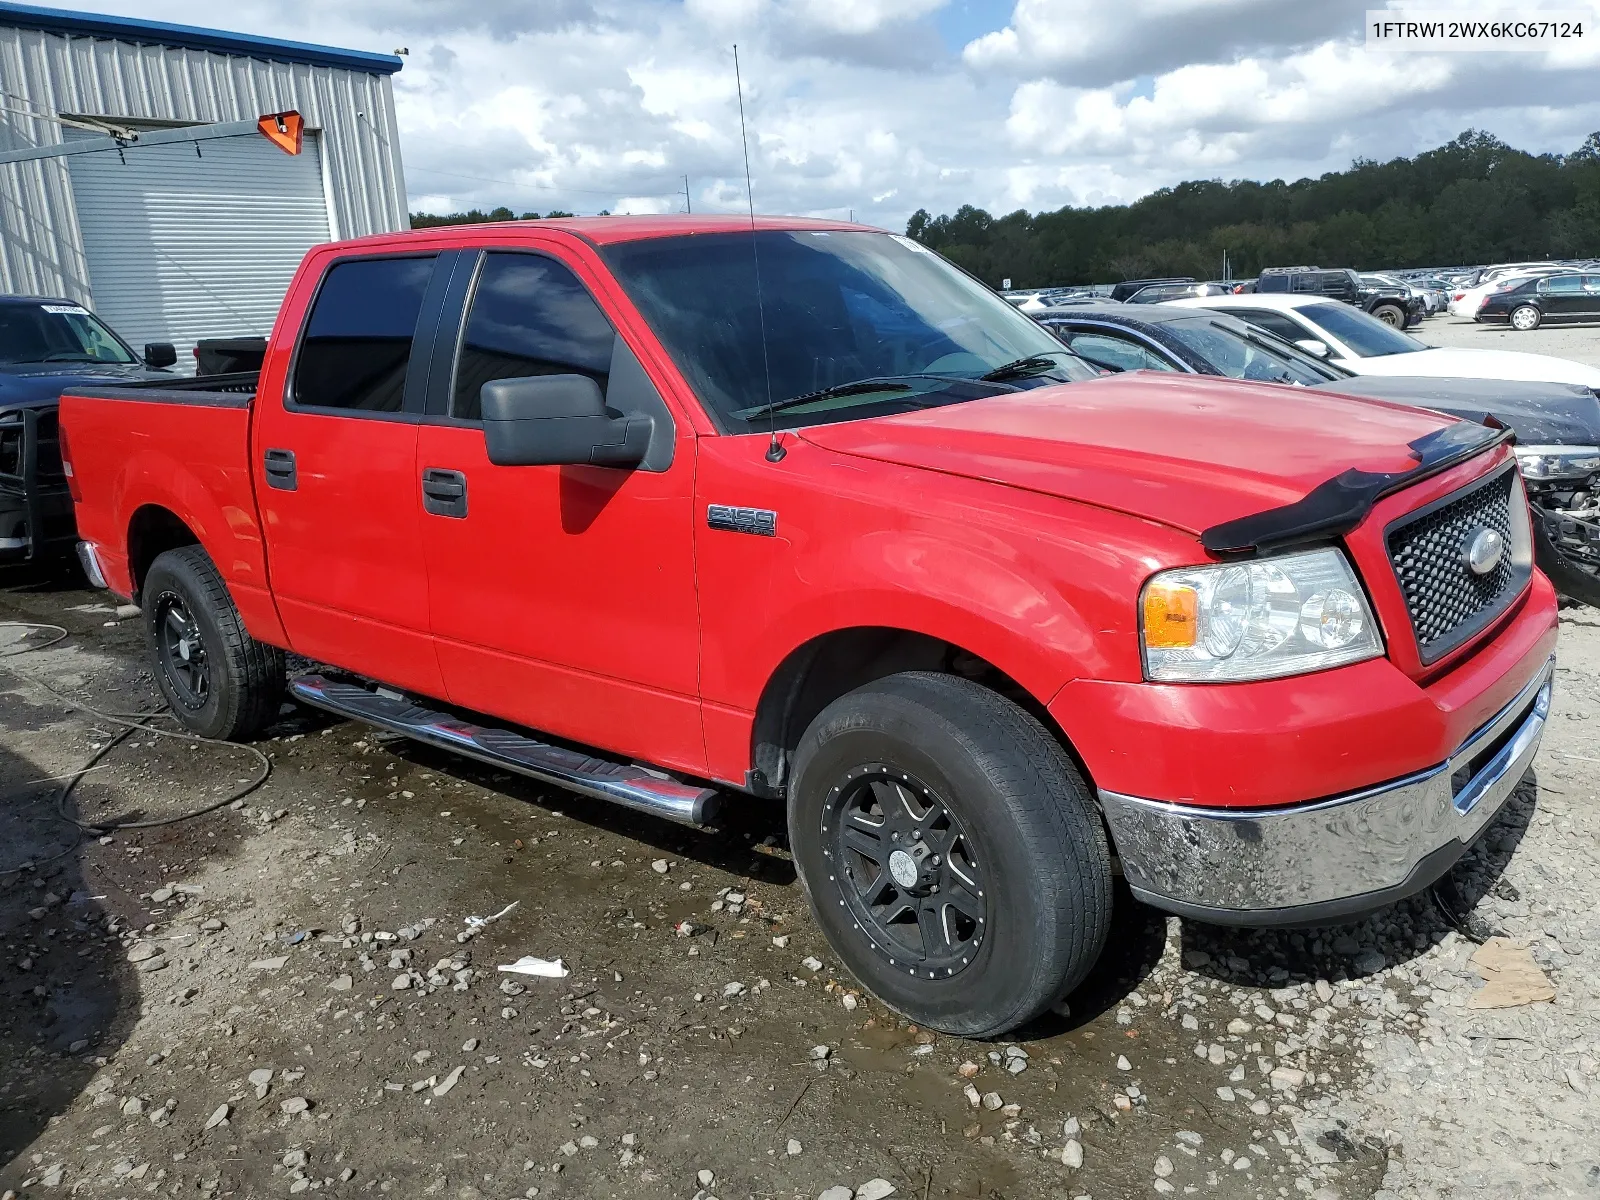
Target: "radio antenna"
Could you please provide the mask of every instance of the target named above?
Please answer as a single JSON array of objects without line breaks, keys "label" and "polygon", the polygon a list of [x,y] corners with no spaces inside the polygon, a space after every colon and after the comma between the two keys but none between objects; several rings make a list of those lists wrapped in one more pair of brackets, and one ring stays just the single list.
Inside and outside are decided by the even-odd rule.
[{"label": "radio antenna", "polygon": [[764,314],[764,302],[760,276],[759,257],[745,117],[742,95],[742,81],[736,43],[733,48],[741,129],[741,142],[744,158],[759,327],[761,337],[770,433],[769,445],[765,456],[767,461],[775,463],[783,459],[787,452],[776,436],[776,412],[770,408],[773,402],[769,354]]}]

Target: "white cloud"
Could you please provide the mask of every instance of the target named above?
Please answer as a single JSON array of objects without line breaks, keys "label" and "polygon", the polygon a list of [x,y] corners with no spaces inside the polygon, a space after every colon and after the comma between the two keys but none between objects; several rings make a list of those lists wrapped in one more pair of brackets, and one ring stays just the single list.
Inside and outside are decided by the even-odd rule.
[{"label": "white cloud", "polygon": [[949,0],[789,0],[785,7],[792,20],[833,33],[857,36],[872,33],[886,27],[929,15],[943,7]]},{"label": "white cloud", "polygon": [[1060,0],[1017,0],[1009,25],[971,41],[964,51],[965,61],[975,69],[1050,76],[1085,87],[1160,73],[1185,64],[1228,61],[1242,52],[1262,50],[1286,51],[1322,40],[1360,36],[1366,0],[1317,0],[1313,4],[1276,0],[1121,0],[1116,4],[1065,3]]},{"label": "white cloud", "polygon": [[[1572,150],[1600,123],[1600,95],[1592,85],[1596,49],[1578,48],[1543,54],[1425,55],[1367,51],[1360,43],[1363,0],[1127,0],[1108,6],[1069,0],[1018,0],[954,45],[941,30],[972,21],[971,8],[948,0],[441,0],[354,0],[340,7],[308,0],[237,0],[220,23],[245,31],[372,50],[413,49],[394,85],[412,208],[434,211],[506,205],[517,211],[667,211],[682,207],[685,174],[695,211],[743,210],[746,198],[731,45],[739,42],[756,207],[761,211],[845,215],[896,228],[915,207],[948,212],[967,202],[996,212],[1124,201],[1189,177],[1300,177],[1346,166],[1354,155],[1384,158],[1431,148],[1472,124],[1530,150]],[[73,0],[104,11],[202,25],[219,20],[202,0]]]}]

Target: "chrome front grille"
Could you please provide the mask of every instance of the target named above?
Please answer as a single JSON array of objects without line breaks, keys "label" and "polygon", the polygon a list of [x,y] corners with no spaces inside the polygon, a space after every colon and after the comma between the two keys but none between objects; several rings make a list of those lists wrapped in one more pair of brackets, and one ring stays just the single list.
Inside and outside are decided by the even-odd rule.
[{"label": "chrome front grille", "polygon": [[[1407,606],[1422,663],[1432,663],[1481,631],[1506,609],[1531,576],[1523,521],[1513,528],[1512,511],[1513,496],[1521,503],[1513,465],[1399,521],[1386,532],[1388,553]],[[1470,546],[1483,529],[1499,535],[1503,549],[1496,565],[1480,574],[1467,561]]]}]

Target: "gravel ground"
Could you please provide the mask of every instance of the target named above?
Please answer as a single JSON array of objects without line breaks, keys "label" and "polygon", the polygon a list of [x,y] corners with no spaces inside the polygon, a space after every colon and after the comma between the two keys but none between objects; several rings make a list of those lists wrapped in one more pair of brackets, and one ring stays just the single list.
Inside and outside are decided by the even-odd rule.
[{"label": "gravel ground", "polygon": [[[1223,1197],[1594,1196],[1600,1175],[1597,915],[1594,727],[1600,622],[1583,609],[1566,617],[1555,714],[1535,774],[1439,891],[1343,929],[1270,933],[1211,929],[1123,903],[1105,965],[1071,1001],[1071,1011],[994,1045],[931,1035],[887,1013],[836,966],[800,899],[775,813],[754,804],[727,829],[705,835],[589,803],[311,713],[291,712],[261,745],[273,775],[239,804],[201,819],[72,845],[54,811],[59,780],[107,744],[114,728],[71,711],[37,681],[106,709],[145,710],[153,699],[134,621],[117,623],[99,597],[58,582],[11,578],[0,618],[56,620],[73,630],[68,642],[0,662],[0,869],[39,860],[39,868],[0,875],[0,1195],[425,1195],[463,1198],[558,1197],[1122,1197],[1169,1193]],[[85,779],[72,809],[88,820],[168,815],[226,796],[253,768],[241,751],[169,743],[136,733]],[[1527,943],[1555,998],[1505,1010],[1472,1007],[1484,981],[1467,959],[1496,933]],[[564,960],[565,978],[514,976],[494,969],[526,955]],[[0,654],[19,647],[16,630],[0,628]]]},{"label": "gravel ground", "polygon": [[1576,324],[1548,325],[1529,332],[1518,332],[1504,326],[1479,325],[1469,319],[1440,314],[1425,320],[1421,327],[1410,330],[1412,334],[1430,345],[1456,347],[1474,347],[1522,351],[1550,355],[1600,367],[1600,322]]}]

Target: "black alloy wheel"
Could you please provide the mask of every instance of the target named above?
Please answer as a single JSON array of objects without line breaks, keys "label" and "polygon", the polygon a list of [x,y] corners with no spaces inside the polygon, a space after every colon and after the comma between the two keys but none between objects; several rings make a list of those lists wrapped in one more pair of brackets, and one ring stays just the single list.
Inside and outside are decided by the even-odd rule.
[{"label": "black alloy wheel", "polygon": [[203,708],[212,694],[211,669],[206,645],[199,625],[180,596],[170,591],[157,596],[155,604],[155,621],[159,659],[163,672],[181,703],[192,711]]},{"label": "black alloy wheel", "polygon": [[153,561],[141,582],[140,593],[150,663],[165,701],[180,724],[190,732],[206,738],[241,739],[252,737],[278,716],[284,690],[285,666],[282,651],[251,638],[216,566],[200,546],[188,545],[163,552]]},{"label": "black alloy wheel", "polygon": [[989,913],[983,871],[964,826],[944,800],[919,779],[883,763],[871,763],[854,769],[830,792],[823,810],[821,834],[834,892],[871,946],[891,968],[929,979],[951,977],[970,966],[985,936]]},{"label": "black alloy wheel", "polygon": [[884,1003],[924,1028],[967,1037],[995,1037],[1036,1017],[1085,979],[1107,941],[1113,882],[1105,834],[1088,787],[1063,747],[1032,714],[979,682],[939,673],[903,672],[874,681],[836,698],[813,719],[797,745],[787,799],[791,846],[800,885],[841,966]]}]

